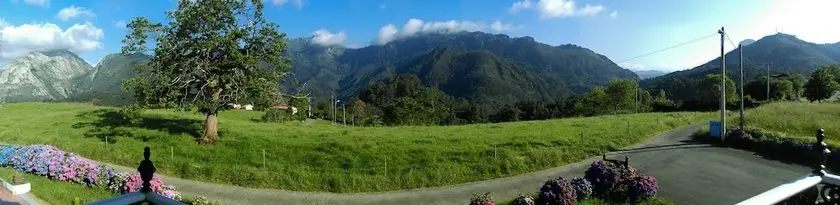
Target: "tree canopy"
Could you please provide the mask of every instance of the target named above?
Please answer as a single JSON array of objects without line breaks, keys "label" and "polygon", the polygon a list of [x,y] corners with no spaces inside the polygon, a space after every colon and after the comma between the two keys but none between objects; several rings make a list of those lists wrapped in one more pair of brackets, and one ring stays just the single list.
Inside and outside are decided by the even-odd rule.
[{"label": "tree canopy", "polygon": [[805,91],[804,95],[810,101],[821,101],[830,98],[833,94],[838,88],[838,85],[834,78],[832,74],[832,67],[824,66],[819,69],[811,74],[811,78],[805,85]]},{"label": "tree canopy", "polygon": [[126,81],[123,86],[134,93],[136,106],[174,107],[189,110],[196,109],[207,116],[201,142],[212,143],[218,139],[216,114],[225,109],[228,103],[254,104],[259,107],[266,107],[280,101],[279,85],[290,66],[290,62],[283,57],[286,49],[285,34],[278,31],[278,26],[263,17],[263,0],[203,0],[187,1],[179,1],[176,10],[166,12],[167,24],[155,23],[144,17],[136,17],[127,26],[130,30],[123,41],[122,54],[146,53],[150,51],[146,44],[153,44],[153,57],[149,62],[139,67],[140,77]]},{"label": "tree canopy", "polygon": [[[712,104],[719,103],[721,98],[721,89],[720,87],[722,75],[718,74],[710,74],[699,84],[699,93],[700,101],[707,104]],[[738,96],[736,92],[735,85],[734,81],[728,77],[725,77],[725,103],[730,104],[738,101]]]}]

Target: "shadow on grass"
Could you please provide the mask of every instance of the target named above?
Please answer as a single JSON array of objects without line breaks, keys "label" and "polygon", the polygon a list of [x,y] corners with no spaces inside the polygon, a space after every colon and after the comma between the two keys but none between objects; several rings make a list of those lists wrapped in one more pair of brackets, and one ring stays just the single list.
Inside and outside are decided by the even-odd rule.
[{"label": "shadow on grass", "polygon": [[85,137],[97,138],[108,143],[115,143],[118,137],[128,137],[143,141],[148,141],[156,138],[155,136],[141,135],[136,134],[129,128],[135,128],[164,131],[173,134],[188,134],[192,136],[197,140],[200,139],[201,121],[197,120],[180,118],[176,119],[170,119],[158,116],[142,116],[140,123],[134,124],[123,118],[121,114],[117,110],[109,109],[100,109],[95,111],[83,112],[76,116],[82,120],[71,127],[78,129],[87,129]]}]

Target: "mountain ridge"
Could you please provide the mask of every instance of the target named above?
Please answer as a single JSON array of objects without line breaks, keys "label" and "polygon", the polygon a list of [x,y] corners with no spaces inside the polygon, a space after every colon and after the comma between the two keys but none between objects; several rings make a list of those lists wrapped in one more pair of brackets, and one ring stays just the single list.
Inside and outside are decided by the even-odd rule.
[{"label": "mountain ridge", "polygon": [[[816,44],[802,40],[793,35],[780,33],[763,37],[747,45],[742,46],[744,55],[744,79],[745,83],[765,75],[769,66],[771,74],[791,74],[798,73],[806,76],[822,65],[836,64],[840,63],[840,42],[832,44]],[[696,100],[697,83],[708,74],[720,74],[720,57],[716,57],[704,64],[687,70],[677,71],[658,77],[642,80],[640,83],[642,87],[655,90],[662,89],[668,91],[672,98],[679,101],[689,101]],[[727,75],[734,80],[738,78],[737,74],[739,66],[738,49],[725,53],[727,71]]]}]

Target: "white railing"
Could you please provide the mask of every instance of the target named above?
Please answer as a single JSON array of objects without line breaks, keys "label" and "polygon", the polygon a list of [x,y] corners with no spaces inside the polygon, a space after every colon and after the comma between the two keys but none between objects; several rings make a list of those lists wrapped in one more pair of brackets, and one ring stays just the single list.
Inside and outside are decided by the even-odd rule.
[{"label": "white railing", "polygon": [[[827,145],[824,141],[824,130],[819,129],[816,136],[817,140],[813,147],[813,152],[819,159],[814,171],[809,174],[794,181],[781,185],[755,196],[736,204],[737,205],[754,205],[793,204],[799,204],[803,203],[812,204],[837,204],[840,199],[837,192],[840,191],[840,176],[827,173],[825,167],[827,156],[831,153],[827,147]],[[809,195],[807,196],[800,196],[796,200],[797,195]],[[824,186],[817,186],[822,183]]]}]

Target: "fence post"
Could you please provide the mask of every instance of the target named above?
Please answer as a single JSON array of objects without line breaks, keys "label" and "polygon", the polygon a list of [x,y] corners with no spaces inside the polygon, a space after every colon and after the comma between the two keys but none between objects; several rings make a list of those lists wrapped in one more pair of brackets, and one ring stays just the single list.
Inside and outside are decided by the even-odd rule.
[{"label": "fence post", "polygon": [[493,145],[494,151],[494,160],[497,160],[497,152],[496,145]]},{"label": "fence post", "polygon": [[266,165],[266,156],[265,149],[262,149],[262,153],[263,165],[263,169]]},{"label": "fence post", "polygon": [[384,167],[386,180],[387,178],[387,155],[384,155],[384,164],[385,166]]},{"label": "fence post", "polygon": [[174,147],[170,146],[170,158],[171,162],[174,162]]}]

